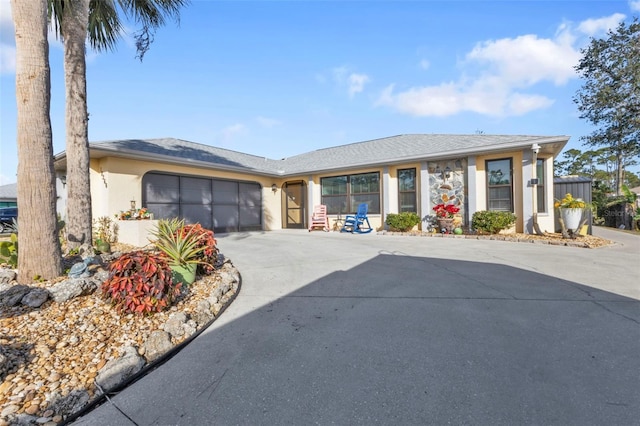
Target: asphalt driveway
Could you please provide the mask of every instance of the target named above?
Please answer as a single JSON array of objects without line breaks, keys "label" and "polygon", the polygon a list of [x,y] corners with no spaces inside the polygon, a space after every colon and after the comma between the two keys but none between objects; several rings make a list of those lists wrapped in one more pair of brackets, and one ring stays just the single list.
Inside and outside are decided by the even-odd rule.
[{"label": "asphalt driveway", "polygon": [[508,242],[291,231],[218,235],[219,249],[235,263],[243,278],[240,294],[219,320],[171,360],[73,424],[83,425],[260,425],[353,424],[601,425],[640,425],[640,328],[639,247],[634,239],[609,248],[589,249]]}]

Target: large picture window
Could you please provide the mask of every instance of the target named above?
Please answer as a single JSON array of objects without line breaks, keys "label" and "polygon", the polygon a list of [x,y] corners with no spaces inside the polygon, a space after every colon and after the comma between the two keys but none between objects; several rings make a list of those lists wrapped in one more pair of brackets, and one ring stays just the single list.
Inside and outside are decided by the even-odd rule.
[{"label": "large picture window", "polygon": [[503,211],[508,211],[513,212],[512,162],[512,159],[500,159],[498,160],[490,160],[486,161],[487,186],[487,202],[488,210]]},{"label": "large picture window", "polygon": [[398,210],[400,213],[405,212],[412,212],[417,213],[416,184],[416,168],[411,168],[409,169],[398,169],[398,196],[399,203]]},{"label": "large picture window", "polygon": [[380,213],[380,176],[378,172],[321,178],[322,196],[322,204],[327,205],[327,213],[332,214],[350,214],[355,213],[359,204],[364,203],[368,204],[368,213]]}]

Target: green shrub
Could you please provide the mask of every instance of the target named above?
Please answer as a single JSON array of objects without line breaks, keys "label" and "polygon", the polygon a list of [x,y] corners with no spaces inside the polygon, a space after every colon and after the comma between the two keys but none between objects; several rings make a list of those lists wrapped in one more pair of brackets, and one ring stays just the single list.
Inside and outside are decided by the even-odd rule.
[{"label": "green shrub", "polygon": [[420,223],[420,217],[416,213],[412,212],[403,212],[398,214],[390,213],[388,214],[385,222],[391,230],[405,232],[410,230],[416,225]]},{"label": "green shrub", "polygon": [[0,242],[0,261],[9,264],[12,268],[16,268],[18,261],[18,238],[16,234],[12,233],[10,237],[10,241],[4,241]]},{"label": "green shrub", "polygon": [[172,274],[166,256],[139,250],[121,256],[109,265],[109,278],[103,282],[101,289],[104,296],[111,301],[120,312],[129,313],[148,314],[161,311],[170,306],[175,297],[179,295],[181,283],[173,283]]},{"label": "green shrub", "polygon": [[516,221],[516,216],[512,212],[500,211],[478,211],[473,214],[472,219],[472,228],[481,233],[496,234],[502,230],[511,227]]}]

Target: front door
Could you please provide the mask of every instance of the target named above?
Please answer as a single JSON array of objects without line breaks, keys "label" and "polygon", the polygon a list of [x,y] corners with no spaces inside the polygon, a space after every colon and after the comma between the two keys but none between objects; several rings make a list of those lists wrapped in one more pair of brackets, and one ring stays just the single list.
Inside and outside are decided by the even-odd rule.
[{"label": "front door", "polygon": [[305,229],[305,225],[306,185],[302,181],[297,182],[285,182],[283,194],[285,198],[286,221],[285,228],[301,229]]}]

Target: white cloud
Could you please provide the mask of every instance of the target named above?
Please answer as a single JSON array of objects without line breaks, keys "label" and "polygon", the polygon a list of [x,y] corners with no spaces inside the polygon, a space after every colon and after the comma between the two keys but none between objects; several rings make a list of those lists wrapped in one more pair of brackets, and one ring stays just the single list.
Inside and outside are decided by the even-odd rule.
[{"label": "white cloud", "polygon": [[632,11],[636,12],[640,12],[640,0],[636,0],[634,1],[629,1],[629,6]]},{"label": "white cloud", "polygon": [[370,81],[370,79],[367,75],[363,74],[351,73],[348,78],[348,86],[349,84],[348,91],[349,97],[352,98],[355,94],[363,91],[364,85]]},{"label": "white cloud", "polygon": [[428,60],[424,59],[422,59],[419,64],[420,68],[424,69],[425,70],[429,69],[430,65],[430,62]]},{"label": "white cloud", "polygon": [[262,126],[267,128],[271,128],[273,127],[281,124],[281,122],[275,119],[273,119],[261,116],[258,116],[256,119],[258,123]]},{"label": "white cloud", "polygon": [[501,117],[522,115],[532,111],[550,107],[555,101],[542,93],[537,93],[536,84],[551,83],[557,86],[565,85],[572,79],[578,78],[574,68],[580,58],[580,43],[587,32],[597,32],[616,24],[622,15],[617,14],[606,18],[584,21],[575,30],[569,22],[561,24],[552,38],[544,38],[531,34],[481,42],[466,54],[460,65],[462,72],[458,79],[433,85],[416,86],[396,91],[396,85],[389,85],[381,93],[376,104],[388,106],[410,115],[443,117],[465,112],[473,112],[484,115]]},{"label": "white cloud", "polygon": [[580,55],[579,51],[566,42],[566,38],[562,37],[554,39],[541,39],[534,35],[526,35],[511,39],[507,39],[485,42],[476,46],[466,57],[468,61],[487,65],[492,73],[504,79],[506,84],[518,86],[528,86],[544,80],[551,80],[557,85],[565,84],[569,79],[575,76],[574,65],[579,61]]},{"label": "white cloud", "polygon": [[350,98],[354,98],[355,94],[362,92],[364,90],[364,86],[371,81],[369,75],[353,72],[346,66],[342,66],[331,69],[331,74],[334,82],[340,87],[346,87],[347,93]]},{"label": "white cloud", "polygon": [[445,117],[465,111],[491,116],[502,116],[506,115],[515,116],[523,115],[534,110],[549,107],[554,101],[541,95],[532,95],[515,92],[510,93],[498,87],[494,90],[481,84],[477,84],[469,87],[456,83],[444,83],[438,86],[412,88],[394,95],[392,85],[385,88],[377,104],[393,107],[401,112],[416,116],[424,116]]},{"label": "white cloud", "polygon": [[[624,20],[626,15],[617,13],[610,16],[596,19],[588,19],[580,23],[577,29],[582,33],[588,36],[595,36],[605,34],[608,30],[616,28],[620,22]],[[636,1],[636,5],[640,7],[640,1]],[[630,4],[633,10],[633,3]]]}]

